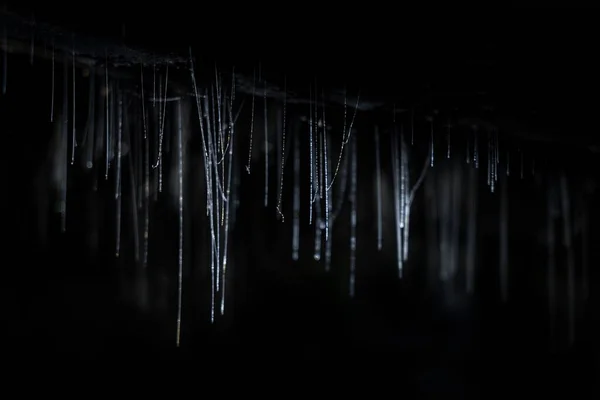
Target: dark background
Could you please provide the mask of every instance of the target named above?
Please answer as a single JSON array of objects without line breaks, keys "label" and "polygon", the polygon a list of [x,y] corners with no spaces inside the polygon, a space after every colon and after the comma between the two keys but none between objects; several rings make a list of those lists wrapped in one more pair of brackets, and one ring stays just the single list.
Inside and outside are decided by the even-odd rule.
[{"label": "dark background", "polygon": [[[5,266],[6,352],[22,362],[48,358],[144,361],[162,367],[161,360],[192,360],[209,365],[233,365],[251,375],[256,364],[272,368],[313,368],[332,372],[348,369],[361,376],[379,368],[394,372],[406,391],[417,393],[450,393],[479,396],[494,387],[523,385],[550,390],[564,384],[586,391],[599,379],[595,294],[584,312],[576,343],[571,349],[563,343],[550,346],[543,300],[527,295],[529,283],[544,277],[522,271],[525,280],[508,305],[501,305],[496,295],[483,292],[459,307],[451,307],[415,273],[414,280],[395,281],[393,255],[374,256],[374,242],[358,246],[358,269],[381,268],[382,273],[364,273],[355,300],[348,300],[337,277],[319,273],[307,255],[299,266],[289,266],[289,241],[276,233],[282,227],[271,212],[262,210],[262,186],[242,174],[241,193],[245,193],[233,239],[236,245],[233,314],[225,324],[209,325],[205,294],[193,294],[186,318],[182,349],[174,346],[174,311],[165,316],[145,315],[122,300],[120,281],[127,256],[116,262],[110,250],[112,239],[103,239],[99,254],[87,254],[83,240],[85,229],[77,218],[86,214],[85,194],[70,194],[69,229],[61,236],[58,219],[51,221],[49,240],[43,247],[36,236],[35,195],[32,184],[47,151],[51,127],[48,121],[50,76],[48,60],[29,66],[26,54],[9,58],[8,94],[0,99],[0,118],[4,132],[7,214],[6,234],[10,239]],[[527,127],[508,139],[529,149],[549,171],[566,168],[573,179],[597,181],[597,119],[599,79],[595,43],[599,33],[591,12],[575,16],[537,11],[520,14],[510,10],[490,10],[472,16],[470,11],[453,10],[453,14],[418,11],[366,10],[361,19],[350,18],[345,11],[330,15],[304,5],[281,6],[283,11],[212,10],[197,14],[170,5],[141,11],[131,7],[72,5],[63,8],[53,5],[9,5],[8,10],[85,35],[159,53],[186,56],[191,45],[201,65],[249,73],[260,61],[269,80],[280,85],[285,75],[290,89],[302,92],[315,77],[327,88],[360,91],[363,99],[383,102],[381,109],[361,117],[363,127],[395,107],[418,107],[421,119],[436,109],[459,107],[498,123]],[[532,179],[511,185],[512,218],[515,235],[510,257],[514,271],[542,268],[532,244],[536,231],[518,227],[543,201]],[[176,261],[172,236],[158,233],[151,242],[157,253],[153,268]],[[156,232],[170,229],[175,212],[161,203],[154,208]],[[481,263],[495,263],[496,255],[481,242]],[[483,200],[481,213],[497,213],[497,200]],[[176,291],[173,264],[166,268],[173,297]],[[188,282],[187,290],[200,292],[208,287],[201,277],[197,288]],[[359,172],[359,185],[372,179],[368,172]],[[423,264],[424,256],[416,256],[415,266]],[[358,214],[369,212],[368,200]],[[345,269],[345,260],[333,263]]]}]

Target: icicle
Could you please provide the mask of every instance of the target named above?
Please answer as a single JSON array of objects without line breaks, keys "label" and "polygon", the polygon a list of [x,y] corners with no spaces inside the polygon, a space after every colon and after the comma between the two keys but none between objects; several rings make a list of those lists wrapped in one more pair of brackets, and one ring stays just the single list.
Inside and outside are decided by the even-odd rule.
[{"label": "icicle", "polygon": [[403,189],[401,188],[403,193],[401,198],[402,216],[403,220],[402,224],[403,246],[402,244],[403,256],[403,262],[408,259],[410,228],[410,209],[416,193],[422,183],[429,165],[426,158],[421,174],[414,187],[410,191],[408,190],[410,173],[409,172],[408,152],[403,133],[401,134],[401,178]]},{"label": "icicle", "polygon": [[434,134],[433,121],[433,117],[431,117],[430,122],[430,167],[434,167]]},{"label": "icicle", "polygon": [[[335,171],[330,184],[327,186],[327,191],[329,191],[333,185],[338,174],[341,163],[343,157],[343,153],[345,145],[347,145],[351,135],[353,127],[359,105],[360,99],[360,91],[357,96],[357,99],[352,119],[347,131],[346,129],[347,107],[347,103],[346,92],[344,99],[344,124],[342,142],[340,151]],[[324,122],[325,126],[325,114],[323,114]],[[323,109],[325,106],[323,103]]]},{"label": "icicle", "polygon": [[500,162],[500,149],[499,142],[498,133],[496,130],[494,133],[494,151],[495,149],[494,158],[494,162],[495,160],[494,167],[494,180],[498,182],[498,169]]},{"label": "icicle", "polygon": [[321,209],[320,205],[321,199],[318,190],[315,193],[317,205],[315,208],[315,232],[314,255],[314,259],[318,262],[321,258],[321,248],[322,244],[321,233],[321,223],[322,225],[321,216]]},{"label": "icicle", "polygon": [[381,173],[380,146],[379,133],[379,127],[375,125],[375,147],[376,169],[376,180],[377,222],[377,247],[380,252],[382,248],[382,196]]},{"label": "icicle", "polygon": [[101,163],[99,162],[104,158],[105,136],[104,132],[105,130],[105,104],[104,97],[105,93],[104,88],[104,78],[101,78],[102,82],[100,86],[99,94],[96,103],[97,108],[95,113],[97,117],[96,118],[94,145],[94,155],[93,157],[94,161],[98,167],[93,174],[93,191],[97,193],[98,187],[98,181],[102,175],[104,175],[103,171],[104,167],[100,168]]},{"label": "icicle", "polygon": [[470,164],[470,142],[468,138],[467,137],[466,144],[466,164]]},{"label": "icicle", "polygon": [[478,187],[477,189],[478,176],[475,169],[470,169],[469,176],[469,203],[467,221],[467,246],[466,269],[466,285],[468,294],[472,294],[474,290],[477,243],[477,218],[478,196]]},{"label": "icicle", "polygon": [[[221,134],[222,128],[217,125],[219,116],[218,112],[220,107],[219,96],[219,89],[217,86],[216,91],[213,90],[212,108],[213,120],[212,133],[208,135],[212,140],[213,146],[211,146],[212,150],[213,170],[214,173],[213,180],[217,194],[220,192],[219,176],[221,171],[219,169],[219,163],[218,159]],[[219,195],[214,198],[216,200],[213,214],[214,220],[216,237],[215,244],[215,261],[216,265],[215,272],[215,294],[219,292],[220,288],[221,266],[221,251],[220,247],[221,241],[220,234],[221,232],[219,220],[221,213],[222,199]],[[214,114],[216,110],[218,114]]]},{"label": "icicle", "polygon": [[[215,286],[216,280],[216,274],[215,261],[218,260],[218,252],[217,252],[219,240],[215,232],[215,217],[218,216],[218,210],[215,210],[215,197],[213,191],[213,171],[216,175],[216,165],[213,165],[214,155],[214,150],[212,137],[214,132],[214,128],[211,133],[211,125],[209,103],[209,96],[206,96],[204,103],[204,113],[207,119],[206,123],[207,127],[207,147],[208,151],[205,164],[208,170],[207,181],[207,186],[209,201],[208,210],[209,208],[209,218],[211,234],[211,323],[214,323],[215,317],[215,296],[216,290]],[[201,122],[201,132],[204,137],[202,121]],[[194,75],[192,69],[192,77]],[[195,85],[195,77],[193,80]],[[218,204],[218,198],[216,203]]]},{"label": "icicle", "polygon": [[204,114],[206,117],[206,122],[209,132],[206,140],[205,137],[204,123],[202,119],[202,114],[200,98],[198,92],[195,76],[193,59],[191,47],[190,48],[190,71],[196,100],[197,110],[200,126],[204,157],[205,174],[207,193],[207,209],[210,223],[211,239],[211,323],[214,323],[215,284],[215,270],[214,263],[215,259],[214,254],[216,241],[213,222],[214,204],[214,198],[212,190],[213,186],[212,179],[212,165],[209,151],[212,151],[212,142],[210,132],[210,115],[208,111],[208,96],[204,99]]},{"label": "icicle", "polygon": [[162,114],[160,117],[159,144],[158,153],[158,158],[157,162],[153,168],[158,168],[158,193],[162,192],[163,184],[163,151],[164,133],[164,129],[166,117],[167,101],[169,69],[168,63],[166,67],[165,78],[165,88],[163,96]]},{"label": "icicle", "polygon": [[357,139],[354,137],[352,145],[352,157],[351,174],[350,197],[351,208],[350,233],[350,274],[349,291],[350,297],[354,297],[355,291],[356,255],[357,241],[356,233],[357,217]]},{"label": "icicle", "polygon": [[284,78],[284,96],[283,115],[282,136],[281,159],[280,178],[279,191],[277,205],[276,209],[279,216],[284,223],[284,215],[282,211],[282,201],[284,184],[285,166],[285,158],[286,136],[286,119],[287,97],[287,80],[288,79]]},{"label": "icicle", "polygon": [[254,126],[255,102],[256,75],[256,71],[254,71],[253,76],[252,96],[251,113],[251,121],[249,141],[248,161],[246,166],[246,170],[249,175],[251,172],[252,150],[252,145]]},{"label": "icicle", "polygon": [[120,257],[121,235],[121,180],[122,172],[121,168],[122,158],[122,140],[123,118],[123,108],[122,93],[118,89],[117,96],[118,100],[117,117],[117,147],[116,172],[115,189],[116,211],[116,257]]},{"label": "icicle", "polygon": [[210,163],[209,154],[207,148],[206,140],[204,129],[204,123],[202,119],[201,103],[196,82],[195,75],[194,66],[191,47],[189,48],[190,58],[190,71],[196,103],[197,111],[201,133],[201,139],[204,156],[204,162],[205,180],[207,188],[207,216],[209,213],[209,209],[211,202],[211,190],[209,190],[210,186]]},{"label": "icicle", "polygon": [[84,152],[84,162],[85,168],[89,169],[93,168],[94,160],[95,129],[96,89],[96,80],[95,70],[90,71],[89,84],[88,114],[85,135],[83,140]]},{"label": "icicle", "polygon": [[53,38],[52,53],[52,60],[51,64],[52,64],[51,68],[52,72],[51,83],[51,100],[50,121],[53,122],[54,120],[54,110],[55,88],[55,47],[54,40]]},{"label": "icicle", "polygon": [[[329,239],[331,240],[327,240],[325,244],[325,271],[328,272],[332,269],[331,268],[332,250],[333,240]],[[327,206],[328,207],[327,212],[329,216],[329,220],[328,227],[331,232],[333,229],[334,220],[332,199],[331,196]],[[332,172],[331,169],[331,152],[329,152],[327,162],[327,173],[330,177]],[[347,161],[348,157],[345,158]],[[342,178],[345,179],[345,177]]]},{"label": "icicle", "polygon": [[264,88],[263,96],[264,102],[264,142],[265,162],[264,179],[265,183],[264,192],[264,207],[268,207],[269,191],[269,146],[268,133],[267,102],[267,91],[266,82],[263,82]]},{"label": "icicle", "polygon": [[106,155],[105,162],[105,180],[108,180],[108,173],[110,165],[110,134],[109,128],[110,124],[109,111],[109,86],[108,63],[108,55],[105,49],[105,94],[106,98],[105,103],[105,114],[106,112],[105,121],[105,151]]},{"label": "icicle", "polygon": [[402,278],[403,263],[402,240],[402,233],[400,221],[401,217],[400,204],[401,201],[400,196],[400,164],[398,152],[398,141],[396,135],[392,134],[392,142],[391,151],[393,171],[393,183],[394,195],[395,217],[396,239],[397,265],[399,278]]},{"label": "icicle", "polygon": [[131,207],[134,242],[134,255],[136,264],[138,264],[140,259],[140,251],[139,236],[140,228],[138,219],[139,215],[138,216],[137,198],[138,194],[136,190],[137,186],[136,181],[134,163],[134,154],[131,149],[133,148],[133,143],[128,116],[128,114],[124,112],[124,132],[126,143],[128,143],[129,149],[128,157],[129,165],[129,176],[131,188]]},{"label": "icicle", "polygon": [[292,260],[297,261],[299,257],[300,223],[300,145],[299,136],[296,132],[294,136],[294,177],[293,212],[293,222],[292,245]]},{"label": "icicle", "polygon": [[62,113],[63,115],[61,123],[62,133],[62,138],[61,153],[63,160],[60,161],[64,169],[63,171],[61,185],[61,200],[60,204],[61,224],[62,233],[66,231],[67,196],[68,178],[68,161],[67,157],[68,139],[68,116],[69,112],[68,101],[68,63],[65,58],[63,80],[63,109]]},{"label": "icicle", "polygon": [[[343,208],[344,201],[347,197],[346,194],[348,186],[348,181],[350,158],[352,157],[344,157],[342,169],[342,173],[338,188],[340,191],[336,198],[336,202],[335,206],[332,206],[332,210],[330,220],[331,225],[339,216]],[[330,229],[334,229],[331,226]]]},{"label": "icicle", "polygon": [[73,43],[72,52],[72,133],[71,144],[72,142],[71,151],[71,165],[74,165],[75,159],[75,150],[77,146],[76,135],[76,79],[75,58],[75,54],[74,45]]},{"label": "icicle", "polygon": [[329,226],[330,196],[329,192],[330,186],[328,185],[329,175],[328,169],[329,169],[328,155],[327,132],[327,127],[325,113],[325,105],[323,101],[323,132],[322,136],[323,150],[323,164],[322,168],[324,177],[323,178],[323,187],[328,189],[324,190],[325,202],[325,224],[324,228],[325,232],[325,241],[327,242],[329,239]]},{"label": "icicle", "polygon": [[400,171],[399,173],[400,191],[400,228],[404,230],[405,224],[405,217],[406,219],[405,211],[406,211],[405,207],[407,203],[408,196],[407,181],[407,175],[406,171],[407,165],[407,154],[404,148],[403,142],[404,140],[403,126],[401,126],[400,142],[401,152],[401,158],[398,159]]},{"label": "icicle", "polygon": [[309,145],[310,179],[310,183],[309,216],[309,225],[312,224],[313,212],[313,203],[315,199],[313,196],[314,186],[314,163],[313,140],[313,134],[312,101],[312,86],[310,86],[309,91],[309,116],[308,120],[309,124]]},{"label": "icicle", "polygon": [[473,153],[473,161],[476,169],[480,168],[479,167],[479,159],[478,138],[478,128],[475,124],[473,127],[474,146]]},{"label": "icicle", "polygon": [[[150,149],[148,131],[147,114],[145,108],[145,104],[146,100],[143,91],[144,86],[142,81],[142,99],[141,97],[142,106],[142,117],[144,133],[144,153],[143,157],[144,181],[143,211],[144,215],[143,248],[142,264],[145,269],[147,267],[148,259],[149,235],[149,217],[150,195]],[[142,65],[141,76],[143,80],[143,67]]]},{"label": "icicle", "polygon": [[450,123],[448,123],[447,130],[447,159],[450,159],[451,149],[451,127]]},{"label": "icicle", "polygon": [[177,321],[177,333],[176,344],[178,348],[180,346],[181,330],[182,308],[183,258],[183,154],[182,131],[181,101],[177,101],[177,105],[178,117],[177,115],[178,127],[177,139],[178,145],[178,193],[178,210],[179,222],[178,245],[178,298]]},{"label": "icicle", "polygon": [[222,282],[220,312],[224,316],[225,308],[226,289],[229,243],[230,215],[232,207],[236,207],[233,203],[231,193],[232,177],[232,173],[234,162],[233,157],[234,149],[235,121],[233,118],[233,106],[230,102],[229,109],[229,120],[230,138],[228,144],[228,172],[226,188],[226,197],[227,199],[225,205],[226,209],[225,214],[224,239],[221,284]]}]

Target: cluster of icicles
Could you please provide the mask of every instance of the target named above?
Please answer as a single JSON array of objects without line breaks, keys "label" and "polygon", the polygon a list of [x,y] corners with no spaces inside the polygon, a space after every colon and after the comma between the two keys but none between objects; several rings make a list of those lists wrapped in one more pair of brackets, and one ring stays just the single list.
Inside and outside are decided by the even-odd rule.
[{"label": "cluster of icicles", "polygon": [[[140,65],[139,92],[133,93],[119,87],[119,81],[110,78],[108,58],[103,74],[92,73],[89,80],[88,120],[83,133],[76,130],[76,54],[73,48],[73,54],[64,55],[61,117],[56,122],[59,144],[54,160],[53,179],[59,190],[62,230],[66,230],[68,170],[79,156],[87,169],[102,168],[105,180],[114,171],[114,199],[116,203],[116,234],[115,253],[118,258],[121,250],[122,173],[129,170],[134,211],[134,236],[136,260],[146,267],[148,262],[149,204],[163,189],[165,122],[169,118],[175,121],[177,212],[179,216],[177,342],[179,347],[181,331],[184,228],[184,137],[190,128],[183,110],[191,98],[199,124],[206,189],[206,213],[210,222],[211,322],[215,322],[216,314],[224,314],[228,274],[229,235],[239,203],[234,190],[234,148],[237,142],[237,118],[246,99],[251,108],[249,135],[243,142],[248,144],[248,150],[237,151],[248,155],[245,171],[249,174],[257,172],[252,164],[255,118],[262,104],[264,165],[264,205],[269,207],[269,148],[267,90],[259,71],[252,90],[240,104],[236,104],[236,85],[234,73],[230,86],[224,84],[221,74],[215,69],[215,80],[208,88],[197,85],[191,49],[189,61],[191,94],[173,96],[169,89],[169,64],[163,67]],[[329,271],[331,258],[331,231],[346,199],[350,208],[350,226],[349,295],[354,297],[357,241],[357,147],[353,127],[359,104],[350,107],[344,101],[344,125],[337,159],[333,158],[325,105],[319,105],[318,89],[316,85],[312,88],[304,120],[307,128],[305,133],[292,135],[293,198],[292,209],[292,259],[298,261],[300,245],[300,166],[306,163],[310,169],[310,183],[306,197],[310,225],[314,227],[314,260],[321,260],[322,247],[325,243],[325,269]],[[398,276],[402,277],[403,265],[408,258],[411,206],[429,168],[433,167],[436,159],[432,119],[427,156],[423,168],[412,175],[409,170],[409,151],[414,142],[414,124],[411,116],[410,135],[405,133],[403,128],[391,135],[392,175]],[[286,134],[287,98],[284,94],[281,128],[277,138],[277,188],[276,215],[284,222],[283,200],[286,154],[289,138]],[[375,142],[376,181],[377,249],[382,250],[383,234],[381,145],[379,128],[375,125],[373,137]],[[494,192],[499,173],[500,148],[497,133],[488,133],[487,156],[487,179],[490,190]],[[472,139],[467,141],[465,161],[477,169],[482,158],[475,126]],[[140,103],[142,128],[140,138],[128,126],[133,122],[126,109],[134,102]],[[52,94],[49,120],[55,120],[55,76],[57,72],[54,49],[52,49]],[[301,161],[300,136],[307,138],[309,146],[308,162]],[[2,89],[5,94],[7,84],[8,58],[5,44]],[[451,137],[448,129],[446,159],[451,157]],[[507,296],[505,272],[501,278],[503,299]],[[510,154],[506,153],[506,176],[510,174]],[[507,247],[507,228],[505,223],[500,229]],[[128,167],[122,165],[126,151],[131,154]],[[548,239],[549,249],[554,249],[553,229]],[[566,183],[562,182],[563,202],[567,202]],[[472,288],[473,274],[471,265],[468,280]],[[508,263],[505,249],[501,268]],[[97,85],[96,76],[103,76],[104,81]],[[569,283],[569,298],[575,295]],[[521,152],[521,179],[524,175]],[[95,93],[99,86],[101,90],[100,97]]]}]

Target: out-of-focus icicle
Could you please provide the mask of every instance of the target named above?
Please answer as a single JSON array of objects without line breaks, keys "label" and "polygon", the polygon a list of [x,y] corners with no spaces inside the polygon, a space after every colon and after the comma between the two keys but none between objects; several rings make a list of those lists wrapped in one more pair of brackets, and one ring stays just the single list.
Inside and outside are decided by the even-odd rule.
[{"label": "out-of-focus icicle", "polygon": [[350,188],[350,202],[351,206],[350,221],[350,268],[349,291],[350,297],[354,297],[355,293],[356,256],[357,240],[356,234],[357,218],[357,140],[355,136],[352,145],[351,183]]},{"label": "out-of-focus icicle", "polygon": [[404,229],[405,225],[406,215],[406,206],[408,202],[408,173],[407,168],[408,166],[407,153],[404,147],[404,139],[403,126],[401,126],[401,131],[399,140],[400,152],[400,157],[397,161],[400,163],[399,168],[400,199],[400,228]]},{"label": "out-of-focus icicle", "polygon": [[[137,196],[139,195],[136,190],[137,186],[134,163],[134,154],[132,150],[133,146],[132,136],[129,121],[128,113],[124,113],[123,124],[123,128],[124,140],[129,149],[127,154],[131,196],[131,203],[132,227],[134,239],[134,255],[136,264],[139,263],[140,257],[140,246],[139,239],[140,227],[138,218],[139,218],[137,203]],[[141,156],[139,151],[137,157]]]},{"label": "out-of-focus icicle", "polygon": [[110,106],[109,99],[110,89],[109,85],[108,62],[108,55],[105,51],[105,154],[105,180],[108,180],[108,176],[110,165],[110,120],[109,116]]},{"label": "out-of-focus icicle", "polygon": [[53,38],[52,51],[51,72],[51,103],[50,118],[50,122],[54,122],[54,111],[55,89],[55,47],[54,40]]},{"label": "out-of-focus icicle", "polygon": [[475,166],[476,169],[480,168],[479,167],[479,158],[480,160],[478,141],[478,127],[474,124],[472,128],[473,130],[473,162]]},{"label": "out-of-focus icicle", "polygon": [[380,146],[379,127],[375,125],[375,146],[376,168],[376,191],[377,213],[377,247],[380,252],[382,248],[382,196],[381,173]]},{"label": "out-of-focus icicle", "polygon": [[117,151],[116,170],[115,189],[116,211],[116,244],[115,253],[116,257],[120,257],[121,237],[121,208],[122,204],[121,197],[122,158],[122,140],[123,118],[123,107],[122,94],[120,90],[118,90],[117,97],[117,140]]},{"label": "out-of-focus icicle", "polygon": [[[400,138],[401,160],[400,158],[401,166],[401,224],[403,240],[402,250],[403,252],[403,261],[407,261],[408,257],[410,215],[410,209],[414,194],[421,182],[417,181],[412,194],[409,190],[410,179],[408,153],[408,152],[402,127],[402,132]],[[428,168],[427,162],[423,168]]]},{"label": "out-of-focus icicle", "polygon": [[88,112],[85,132],[83,141],[84,151],[83,163],[85,168],[90,169],[94,166],[94,154],[95,132],[95,126],[96,122],[95,113],[96,103],[95,105],[96,93],[95,89],[96,77],[95,71],[92,69],[89,79],[89,89],[88,108]]},{"label": "out-of-focus icicle", "polygon": [[501,182],[500,208],[499,223],[500,227],[499,240],[499,255],[500,289],[502,302],[507,302],[508,300],[509,272],[508,267],[509,269],[509,222],[508,187],[508,180],[503,177],[503,182]]},{"label": "out-of-focus icicle", "polygon": [[560,182],[561,202],[563,222],[563,244],[566,250],[567,270],[567,290],[568,312],[568,337],[569,345],[573,345],[575,340],[575,279],[575,267],[574,252],[572,244],[572,231],[571,208],[571,202],[567,178],[564,172],[560,175]]},{"label": "out-of-focus icicle", "polygon": [[267,98],[267,91],[266,82],[263,82],[264,86],[263,98],[264,106],[264,147],[265,159],[264,180],[265,184],[264,191],[264,206],[267,207],[268,205],[269,191],[269,155],[270,147],[269,149],[268,126],[268,115],[267,111],[268,107]]},{"label": "out-of-focus icicle", "polygon": [[554,180],[548,183],[547,193],[546,216],[546,233],[547,261],[548,265],[547,270],[547,279],[548,311],[551,341],[553,341],[556,327],[556,247],[555,220],[559,214],[556,188]]},{"label": "out-of-focus icicle", "polygon": [[73,44],[72,53],[72,127],[71,150],[71,165],[74,165],[75,161],[75,150],[77,146],[76,133],[76,79],[75,56],[75,50]]},{"label": "out-of-focus icicle", "polygon": [[445,282],[450,280],[452,276],[452,269],[451,248],[451,233],[453,220],[452,209],[452,202],[453,198],[452,193],[452,179],[454,171],[450,170],[446,170],[442,172],[442,177],[437,186],[439,199],[443,199],[439,204],[439,235],[440,257],[440,280]]},{"label": "out-of-focus icicle", "polygon": [[402,242],[401,216],[400,181],[400,162],[398,152],[398,139],[394,131],[391,140],[392,142],[391,153],[393,172],[394,207],[395,211],[396,244],[398,276],[402,278],[403,261]]},{"label": "out-of-focus icicle", "polygon": [[67,195],[68,179],[68,154],[67,150],[68,146],[68,117],[69,113],[68,100],[68,63],[66,58],[64,63],[63,86],[63,105],[61,125],[62,133],[62,141],[60,154],[64,160],[61,160],[61,164],[64,163],[64,170],[62,175],[61,186],[60,214],[61,216],[61,231],[65,233],[66,229]]},{"label": "out-of-focus icicle", "polygon": [[588,205],[584,204],[581,216],[581,249],[582,279],[582,286],[583,300],[587,301],[589,297],[589,257],[588,253],[589,245],[589,214]]},{"label": "out-of-focus icicle", "polygon": [[463,190],[462,184],[463,180],[462,169],[457,165],[453,163],[452,185],[451,189],[452,197],[452,205],[451,214],[452,222],[450,225],[450,238],[451,272],[453,279],[456,275],[458,270],[460,252],[459,254],[461,222],[461,210]]},{"label": "out-of-focus icicle", "polygon": [[299,132],[294,132],[293,153],[294,161],[293,159],[294,177],[293,202],[293,216],[292,249],[292,260],[297,261],[299,257],[300,224],[300,143]]},{"label": "out-of-focus icicle", "polygon": [[451,151],[451,125],[449,121],[447,128],[447,159],[450,159]]},{"label": "out-of-focus icicle", "polygon": [[[144,133],[143,144],[144,148],[143,153],[143,203],[144,223],[143,232],[143,243],[142,266],[147,268],[148,259],[149,237],[149,218],[150,196],[150,139],[148,132],[147,112],[145,106],[146,99],[145,98],[142,91],[141,101],[142,105],[142,118]],[[141,75],[143,80],[143,68],[142,66]],[[142,90],[143,88],[143,81],[142,83]],[[153,84],[155,87],[155,82]]]},{"label": "out-of-focus icicle", "polygon": [[477,219],[478,197],[478,175],[476,170],[470,167],[469,172],[468,208],[467,221],[467,244],[466,267],[466,286],[468,294],[472,294],[474,290],[475,278],[475,270],[477,255]]},{"label": "out-of-focus icicle", "polygon": [[435,149],[434,136],[433,117],[431,117],[430,120],[430,154],[429,158],[430,162],[430,167],[434,167],[434,153]]}]

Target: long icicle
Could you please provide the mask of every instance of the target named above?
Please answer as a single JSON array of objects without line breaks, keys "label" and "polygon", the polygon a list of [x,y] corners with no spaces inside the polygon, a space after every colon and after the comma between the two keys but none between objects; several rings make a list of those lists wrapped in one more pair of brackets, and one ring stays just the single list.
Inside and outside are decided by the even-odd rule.
[{"label": "long icicle", "polygon": [[177,321],[177,333],[176,344],[178,348],[180,346],[181,332],[182,308],[183,263],[183,194],[184,190],[183,185],[183,151],[182,130],[181,99],[177,103],[177,132],[178,152],[177,156],[178,166],[178,212],[179,222],[178,245],[178,298]]},{"label": "long icicle", "polygon": [[225,309],[226,292],[227,274],[229,242],[230,216],[231,210],[234,206],[232,200],[231,192],[232,178],[232,172],[234,164],[233,153],[234,155],[235,125],[235,121],[233,117],[233,107],[231,103],[229,105],[229,118],[230,122],[229,126],[230,130],[230,137],[228,145],[228,167],[226,191],[226,202],[224,206],[226,207],[225,215],[224,238],[221,286],[222,284],[220,311],[221,315],[224,315]]},{"label": "long icicle", "polygon": [[382,197],[381,174],[380,147],[379,127],[375,125],[375,143],[376,165],[376,190],[377,212],[377,247],[380,252],[382,248]]},{"label": "long icicle", "polygon": [[351,183],[350,192],[351,213],[350,214],[350,269],[350,297],[354,297],[355,293],[356,257],[357,239],[356,235],[357,215],[357,140],[355,136],[352,145]]}]

